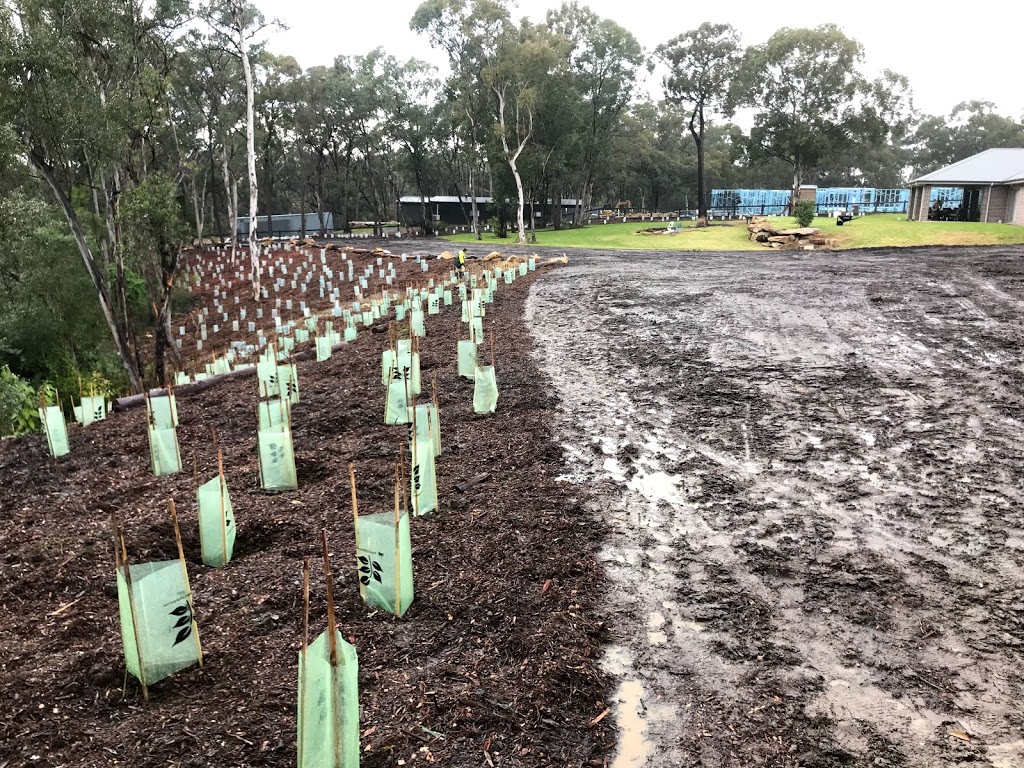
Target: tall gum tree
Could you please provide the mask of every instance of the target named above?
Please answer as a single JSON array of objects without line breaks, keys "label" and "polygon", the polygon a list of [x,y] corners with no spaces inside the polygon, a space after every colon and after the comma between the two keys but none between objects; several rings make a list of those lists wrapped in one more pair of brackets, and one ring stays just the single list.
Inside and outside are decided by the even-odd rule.
[{"label": "tall gum tree", "polygon": [[689,112],[688,127],[696,148],[697,156],[697,187],[698,219],[706,225],[708,210],[705,150],[706,127],[711,116],[718,113],[727,113],[732,82],[738,70],[740,59],[740,45],[738,32],[728,24],[704,23],[697,28],[679,35],[657,49],[657,54],[669,68],[662,82],[668,99]]},{"label": "tall gum tree", "polygon": [[477,202],[483,148],[490,134],[489,127],[491,94],[484,82],[484,71],[495,63],[497,42],[508,33],[511,23],[508,5],[502,0],[425,0],[417,8],[410,23],[410,29],[427,36],[433,46],[446,52],[452,72],[445,89],[451,102],[458,105],[452,112],[465,118],[465,144],[469,151],[469,187],[472,221],[477,240],[482,239]]},{"label": "tall gum tree", "polygon": [[793,190],[797,191],[809,173],[814,171],[823,160],[850,147],[862,126],[858,124],[859,106],[869,95],[869,84],[859,70],[864,55],[861,44],[847,36],[833,23],[810,29],[779,28],[764,44],[747,49],[736,83],[736,102],[757,109],[750,137],[750,156],[755,162],[767,158],[779,158],[791,167]]}]

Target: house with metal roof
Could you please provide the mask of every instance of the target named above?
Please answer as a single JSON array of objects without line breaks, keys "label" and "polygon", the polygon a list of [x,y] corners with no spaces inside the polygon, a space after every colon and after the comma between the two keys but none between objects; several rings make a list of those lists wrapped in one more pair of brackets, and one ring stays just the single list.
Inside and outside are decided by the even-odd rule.
[{"label": "house with metal roof", "polygon": [[[1024,224],[1024,148],[993,148],[910,181],[911,194],[907,219],[916,221],[945,220]],[[962,190],[962,196],[953,204],[947,198],[933,194],[937,188]]]},{"label": "house with metal roof", "polygon": [[[471,212],[472,198],[468,196],[438,195],[428,196],[422,199],[416,195],[407,195],[399,199],[401,221],[407,226],[423,226],[424,209],[435,226],[449,226],[460,227],[472,225]],[[546,226],[552,219],[558,206],[550,200],[545,204],[536,201],[533,206],[537,226]],[[477,201],[479,221],[484,224],[498,212],[494,198],[489,196],[477,196]],[[571,220],[578,202],[574,199],[562,198],[561,203],[561,215],[563,220]],[[530,207],[528,202],[526,216],[530,215]]]}]

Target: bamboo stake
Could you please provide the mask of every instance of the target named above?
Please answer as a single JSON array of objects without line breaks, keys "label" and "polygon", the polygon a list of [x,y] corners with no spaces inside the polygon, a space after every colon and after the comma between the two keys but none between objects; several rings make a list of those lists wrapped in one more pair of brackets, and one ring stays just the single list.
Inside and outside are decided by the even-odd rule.
[{"label": "bamboo stake", "polygon": [[[306,683],[306,677],[308,670],[307,654],[309,633],[309,605],[310,583],[310,559],[307,555],[303,561],[303,633],[301,651],[301,673],[302,677],[299,688],[299,713],[298,722],[304,727],[304,707]],[[298,735],[298,767],[303,768],[303,735],[301,731]]]},{"label": "bamboo stake", "polygon": [[408,497],[406,493],[404,454],[404,449],[400,444],[399,449],[399,456],[401,480],[403,508],[407,516],[409,513],[409,508]]},{"label": "bamboo stake", "polygon": [[143,691],[144,700],[148,700],[148,686],[146,680],[145,665],[143,657],[136,609],[133,594],[133,588],[123,531],[119,525],[116,532],[121,551],[121,559],[123,564],[129,604],[138,661],[140,681]]},{"label": "bamboo stake", "polygon": [[228,562],[228,557],[226,541],[226,505],[225,501],[226,491],[226,484],[224,474],[222,452],[219,448],[217,452],[220,499],[221,522],[222,534],[222,552],[223,564],[226,566]]},{"label": "bamboo stake", "polygon": [[400,617],[401,611],[401,574],[400,551],[400,521],[399,498],[399,488],[401,481],[399,474],[399,466],[396,460],[395,465],[394,506],[394,568],[395,590],[395,615]]},{"label": "bamboo stake", "polygon": [[493,371],[495,364],[494,338],[493,329],[493,323],[491,329],[489,329],[490,337],[490,348],[491,366]]},{"label": "bamboo stake", "polygon": [[169,505],[180,562],[183,574],[186,599],[192,615],[192,632],[196,646],[199,667],[203,667],[203,657],[194,608],[187,569],[174,501],[170,499]]},{"label": "bamboo stake", "polygon": [[335,668],[338,664],[335,617],[335,610],[333,592],[333,581],[331,573],[328,546],[328,538],[327,529],[322,530],[322,541],[327,599],[328,627],[328,639],[330,654],[330,665]]},{"label": "bamboo stake", "polygon": [[[349,470],[351,494],[353,514],[354,536],[356,545],[357,563],[357,573],[359,566],[359,538],[358,534],[359,524],[359,517],[357,503],[357,495],[354,469],[354,465],[351,461],[349,464]],[[360,579],[359,584],[360,596],[365,599],[365,587]]]}]

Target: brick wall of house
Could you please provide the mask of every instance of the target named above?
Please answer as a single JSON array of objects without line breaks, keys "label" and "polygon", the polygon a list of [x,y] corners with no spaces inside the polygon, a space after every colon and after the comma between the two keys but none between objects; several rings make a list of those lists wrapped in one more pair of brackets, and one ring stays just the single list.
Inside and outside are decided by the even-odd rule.
[{"label": "brick wall of house", "polygon": [[911,187],[907,210],[907,220],[915,220],[915,208],[919,191],[917,187]]},{"label": "brick wall of house", "polygon": [[990,223],[1002,222],[1006,222],[1008,218],[1007,205],[1009,201],[1009,187],[1005,186],[994,186],[986,189],[983,194],[989,199],[982,199],[981,213],[983,220]]},{"label": "brick wall of house", "polygon": [[931,191],[931,185],[925,185],[918,188],[919,192],[914,218],[919,221],[928,221],[928,210],[930,205]]},{"label": "brick wall of house", "polygon": [[1017,192],[1016,198],[1014,195],[1009,196],[1013,204],[1014,202],[1013,210],[1008,213],[1008,220],[1012,224],[1024,224],[1024,184],[1018,184],[1009,188]]}]

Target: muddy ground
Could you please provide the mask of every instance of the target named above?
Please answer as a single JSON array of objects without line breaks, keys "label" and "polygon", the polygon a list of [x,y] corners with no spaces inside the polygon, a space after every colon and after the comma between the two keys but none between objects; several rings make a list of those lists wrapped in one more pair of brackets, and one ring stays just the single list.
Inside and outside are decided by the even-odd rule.
[{"label": "muddy ground", "polygon": [[995,248],[779,254],[587,253],[534,287],[527,314],[538,340],[536,357],[560,398],[556,429],[570,457],[570,477],[593,492],[592,513],[612,528],[601,556],[611,583],[606,605],[612,636],[603,666],[619,680],[617,721],[622,731],[614,766],[1024,766],[1024,459],[1024,249]]},{"label": "muddy ground", "polygon": [[[472,414],[472,383],[456,376],[457,308],[427,319],[428,336],[420,347],[423,381],[438,375],[443,454],[437,462],[441,512],[412,522],[416,600],[401,621],[366,608],[357,589],[347,463],[354,462],[363,514],[390,509],[392,465],[406,437],[405,427],[384,427],[380,359],[388,334],[361,330],[356,341],[324,363],[299,363],[301,403],[291,411],[300,490],[270,497],[259,491],[254,378],[230,380],[200,394],[179,397],[179,437],[186,473],[158,479],[150,474],[144,409],[113,413],[105,422],[70,429],[71,456],[50,460],[42,435],[0,443],[0,767],[294,766],[297,658],[302,636],[302,558],[318,558],[320,529],[330,530],[339,628],[359,651],[363,766],[427,765],[474,766],[601,765],[616,746],[612,718],[595,719],[606,710],[605,693],[615,689],[597,663],[605,631],[595,617],[603,589],[596,560],[603,528],[590,517],[575,486],[555,479],[564,472],[561,452],[549,433],[555,403],[533,360],[522,310],[530,287],[549,267],[507,286],[502,283],[484,325],[494,332],[500,395],[497,414],[485,417]],[[115,512],[124,520],[129,555],[135,563],[177,556],[167,503],[173,497],[178,507],[205,663],[152,686],[146,703],[136,680],[124,676],[109,518]],[[223,570],[201,565],[191,468],[194,456],[204,481],[216,471],[211,426],[219,436],[238,529],[234,560]],[[318,566],[312,584],[312,636],[325,629],[324,582]],[[462,493],[455,486],[486,471],[490,477]]]}]

